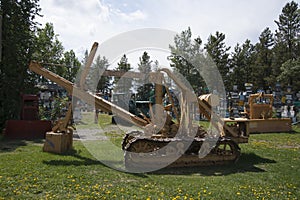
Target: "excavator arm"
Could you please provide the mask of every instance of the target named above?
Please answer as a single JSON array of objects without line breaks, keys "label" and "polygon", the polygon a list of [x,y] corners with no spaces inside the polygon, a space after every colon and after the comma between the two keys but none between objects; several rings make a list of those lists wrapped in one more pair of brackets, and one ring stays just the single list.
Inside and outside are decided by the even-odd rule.
[{"label": "excavator arm", "polygon": [[[217,105],[219,101],[217,97],[218,96],[216,96],[212,94],[205,94],[207,95],[202,95],[198,97],[198,104],[200,112],[207,118],[216,129],[220,132],[221,136],[226,136],[226,132],[227,133],[231,134],[229,135],[235,137],[239,137],[240,135],[241,134],[235,131],[230,127],[213,111],[212,106],[213,106]],[[159,70],[165,72],[177,85],[181,90],[186,92],[187,97],[192,96],[191,91],[189,94],[189,90],[184,83],[173,74],[169,69],[163,68],[164,69]]]},{"label": "excavator arm", "polygon": [[115,115],[121,118],[130,123],[132,123],[137,126],[142,128],[148,124],[148,122],[132,114],[126,110],[121,108],[106,100],[96,95],[82,89],[71,82],[46,69],[42,67],[40,63],[33,61],[32,60],[29,66],[29,69],[34,72],[56,83],[62,87],[67,90],[68,93],[86,102],[91,105],[94,105],[96,109],[100,109],[104,111],[105,112],[111,112],[113,111]]}]

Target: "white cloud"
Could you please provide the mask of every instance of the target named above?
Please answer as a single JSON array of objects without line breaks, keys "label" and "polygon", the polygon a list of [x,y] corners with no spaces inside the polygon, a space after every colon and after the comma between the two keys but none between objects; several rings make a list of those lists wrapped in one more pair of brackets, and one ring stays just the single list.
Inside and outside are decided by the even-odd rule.
[{"label": "white cloud", "polygon": [[133,11],[135,12],[127,13],[121,12],[119,9],[116,13],[117,16],[121,18],[120,19],[128,22],[132,22],[138,20],[142,20],[146,19],[146,14],[139,10]]},{"label": "white cloud", "polygon": [[[261,32],[264,28],[269,27],[273,30],[275,30],[275,25],[274,20],[278,18],[282,8],[288,1],[286,0],[271,1],[267,0],[254,0],[250,1],[236,0],[229,0],[225,1],[219,0],[212,0],[208,1],[200,0],[191,0],[187,1],[179,0],[170,1],[166,0],[162,0],[158,3],[149,5],[150,12],[155,14],[153,15],[149,14],[159,22],[161,27],[169,28],[179,32],[190,26],[195,37],[199,35],[205,43],[210,34],[214,34],[217,30],[226,34],[226,42],[228,46],[233,46],[237,43],[243,43],[246,39],[250,39],[252,42],[256,42]],[[161,9],[162,7],[166,9]]]},{"label": "white cloud", "polygon": [[105,22],[109,21],[110,10],[108,6],[102,5],[104,4],[99,3],[99,6],[100,10],[98,15],[100,20],[104,21]]},{"label": "white cloud", "polygon": [[227,46],[233,46],[237,43],[243,43],[246,39],[250,39],[255,44],[262,30],[269,26],[273,31],[277,28],[273,20],[277,20],[281,10],[288,0],[279,0],[275,1],[263,0],[254,0],[250,1],[238,0],[212,0],[208,1],[204,0],[161,0],[157,1],[143,0],[139,1],[93,0],[40,0],[40,3],[44,17],[38,20],[42,23],[49,22],[53,22],[56,33],[60,35],[60,39],[67,50],[74,49],[78,53],[82,53],[85,49],[89,49],[94,41],[101,43],[117,34],[139,28],[153,27],[169,29],[178,32],[185,30],[190,26],[194,37],[200,36],[205,44],[209,35],[219,31],[225,34]]}]

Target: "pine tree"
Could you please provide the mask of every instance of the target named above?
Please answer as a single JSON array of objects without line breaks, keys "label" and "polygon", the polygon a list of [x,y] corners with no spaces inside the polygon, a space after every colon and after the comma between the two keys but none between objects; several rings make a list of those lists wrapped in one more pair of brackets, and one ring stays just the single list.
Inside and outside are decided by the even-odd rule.
[{"label": "pine tree", "polygon": [[[279,20],[274,22],[277,24],[278,28],[275,35],[275,45],[273,51],[273,55],[274,55],[273,59],[272,70],[272,77],[271,77],[274,82],[279,81],[283,82],[284,86],[288,86],[285,84],[295,84],[296,78],[291,78],[296,75],[292,72],[296,70],[300,52],[300,11],[296,2],[293,1],[288,3],[283,7],[282,12],[279,16]],[[295,87],[294,87],[294,89],[300,89]],[[291,72],[293,74],[287,74]],[[288,78],[285,81],[284,78]]]},{"label": "pine tree", "polygon": [[[114,81],[115,87],[115,91],[121,93],[129,93],[132,86],[132,78],[123,77],[119,78],[120,77],[115,77]],[[131,69],[131,66],[129,62],[128,64],[128,59],[125,54],[121,57],[119,64],[118,62],[118,67],[116,69],[117,71],[121,71],[125,73]]]},{"label": "pine tree", "polygon": [[278,25],[278,30],[276,30],[276,36],[278,44],[283,45],[286,51],[285,53],[287,61],[289,59],[294,59],[298,56],[297,53],[297,44],[299,44],[300,28],[300,13],[298,8],[298,4],[296,2],[292,1],[292,2],[286,4],[282,10],[282,12],[279,16],[279,20],[274,22]]},{"label": "pine tree", "polygon": [[272,74],[272,59],[273,57],[272,52],[272,48],[274,45],[274,37],[270,29],[266,27],[262,32],[259,37],[259,41],[255,46],[256,55],[256,59],[254,69],[254,75],[256,79],[255,83],[256,82],[258,86],[265,90],[268,89],[269,86],[273,84],[271,79],[269,78]]},{"label": "pine tree", "polygon": [[287,86],[292,86],[292,89],[295,91],[300,91],[300,79],[299,81],[300,73],[300,58],[296,59],[298,60],[291,60],[291,59],[285,62],[281,67],[281,73],[278,77],[278,79],[282,85]]},{"label": "pine tree", "polygon": [[209,36],[208,41],[205,45],[204,49],[205,48],[210,56],[211,56],[217,67],[222,77],[226,88],[228,89],[229,85],[228,81],[227,81],[229,73],[229,66],[230,68],[229,61],[229,55],[228,51],[230,50],[230,47],[226,47],[224,40],[225,40],[225,36],[224,34],[217,31],[215,36],[211,35]]},{"label": "pine tree", "polygon": [[202,41],[199,36],[197,38],[193,40],[191,30],[189,26],[188,29],[175,36],[174,41],[175,46],[170,46],[171,54],[168,59],[171,61],[171,66],[175,71],[179,73],[187,80],[194,90],[194,91],[198,92],[200,87],[201,88],[206,86],[202,78],[197,70],[197,66],[193,66],[193,62],[196,58],[197,60],[197,54],[202,53],[201,44],[202,46]]},{"label": "pine tree", "polygon": [[253,69],[255,58],[255,54],[254,47],[251,43],[251,41],[247,39],[241,47],[238,43],[235,47],[233,54],[232,52],[231,64],[231,68],[232,72],[230,75],[231,88],[233,85],[237,85],[239,90],[242,91],[245,89],[244,86],[245,83],[257,83],[255,82],[255,78],[253,75]]},{"label": "pine tree", "polygon": [[138,85],[137,92],[137,100],[149,100],[149,98],[150,92],[153,86],[152,83],[149,82],[149,77],[151,70],[151,66],[152,60],[151,62],[150,57],[147,52],[144,52],[142,56],[142,57],[139,58],[138,69],[141,74],[145,75],[145,78],[142,80],[137,80],[136,83]]},{"label": "pine tree", "polygon": [[146,51],[145,51],[142,56],[142,57],[139,58],[140,63],[138,64],[138,68],[139,72],[146,74],[149,74],[151,71],[151,66],[152,60],[151,62],[150,57]]},{"label": "pine tree", "polygon": [[79,69],[80,69],[81,64],[76,56],[74,51],[73,50],[69,50],[71,51],[64,52],[63,57],[61,61],[61,63],[65,66],[66,70],[64,75],[65,76],[63,77],[72,82],[75,82],[76,77]]},{"label": "pine tree", "polygon": [[110,93],[111,85],[110,83],[111,77],[104,76],[100,75],[108,68],[109,64],[109,63],[105,56],[101,58],[100,54],[96,59],[95,63],[93,65],[93,69],[92,74],[98,77],[96,77],[93,79],[97,80],[97,91],[103,94],[108,93]]}]

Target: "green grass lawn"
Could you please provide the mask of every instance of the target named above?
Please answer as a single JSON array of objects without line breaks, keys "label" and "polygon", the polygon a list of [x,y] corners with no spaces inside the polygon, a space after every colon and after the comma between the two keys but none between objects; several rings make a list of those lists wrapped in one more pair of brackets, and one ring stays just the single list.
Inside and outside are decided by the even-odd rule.
[{"label": "green grass lawn", "polygon": [[43,141],[8,141],[1,139],[0,144],[0,199],[296,199],[300,198],[300,130],[296,128],[294,133],[267,134],[257,134],[251,135],[249,144],[241,144],[242,154],[238,162],[232,165],[209,167],[167,169],[156,172],[141,174],[132,174],[116,171],[105,166],[100,162],[93,158],[80,141],[74,141],[74,152],[66,155],[60,155],[42,152]]}]

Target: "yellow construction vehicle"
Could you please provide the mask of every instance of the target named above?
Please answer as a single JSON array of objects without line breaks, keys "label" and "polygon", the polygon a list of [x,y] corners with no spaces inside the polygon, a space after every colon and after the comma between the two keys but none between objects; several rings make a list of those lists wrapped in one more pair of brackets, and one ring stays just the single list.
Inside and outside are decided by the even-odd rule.
[{"label": "yellow construction vehicle", "polygon": [[273,108],[274,96],[271,94],[258,93],[256,94],[251,94],[248,101],[249,107],[249,132],[251,133],[256,132],[260,133],[269,132],[288,132],[292,131],[291,119],[289,118],[277,118],[273,117]]},{"label": "yellow construction vehicle", "polygon": [[[84,83],[84,79],[92,62],[91,61],[95,54],[97,47],[96,43],[92,49],[87,63],[82,74],[81,80],[79,85],[74,84],[66,80],[43,67],[41,63],[32,61],[29,66],[30,70],[52,81],[65,88],[71,95],[88,103],[105,112],[113,112],[118,117],[143,129],[143,131],[134,131],[126,134],[123,140],[122,145],[125,156],[125,167],[140,167],[154,165],[162,165],[167,164],[172,167],[195,166],[222,164],[234,162],[240,157],[240,149],[237,143],[247,143],[249,136],[245,126],[239,124],[228,126],[213,110],[213,106],[215,106],[217,101],[215,96],[210,94],[194,98],[185,85],[168,69],[162,69],[157,72],[151,72],[149,75],[149,81],[155,84],[155,101],[156,105],[161,105],[154,109],[150,108],[152,115],[155,115],[155,119],[143,118],[139,117],[120,107],[92,93],[85,90]],[[199,109],[211,122],[212,128],[218,132],[217,137],[214,137],[211,132],[205,129],[194,122],[189,112],[191,106],[196,104]],[[182,97],[180,108],[180,112],[176,112],[177,109],[174,104],[172,97],[168,88],[163,88],[164,76],[165,75],[172,79],[181,91]],[[67,123],[63,122],[61,126],[57,126],[52,132],[61,132],[66,131]],[[163,107],[163,90],[164,90],[170,101],[170,105]],[[168,111],[171,107],[177,119],[173,120]],[[134,73],[132,73],[137,79],[146,75]],[[210,146],[207,148],[202,148],[206,145]],[[176,157],[175,161],[169,162]],[[106,72],[109,74],[115,73],[113,72]],[[65,121],[70,120],[66,118]],[[178,158],[176,156],[180,154]]]},{"label": "yellow construction vehicle", "polygon": [[274,97],[272,94],[256,93],[249,96],[248,102],[245,106],[243,113],[244,117],[238,118],[224,118],[223,120],[225,124],[235,124],[239,126],[245,127],[246,134],[248,135],[251,133],[260,133],[283,132],[288,132],[292,131],[292,124],[290,118],[277,118],[273,117],[273,107]]}]

